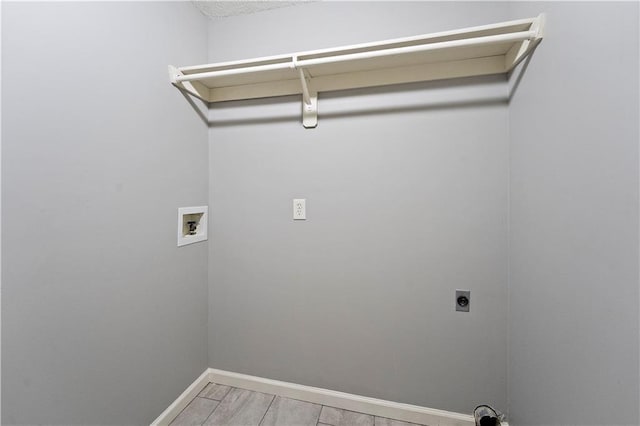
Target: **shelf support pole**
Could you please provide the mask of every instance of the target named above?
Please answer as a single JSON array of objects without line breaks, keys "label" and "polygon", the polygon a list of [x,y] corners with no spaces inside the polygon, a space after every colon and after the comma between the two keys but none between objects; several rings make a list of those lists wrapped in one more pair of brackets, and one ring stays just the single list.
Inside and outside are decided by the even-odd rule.
[{"label": "shelf support pole", "polygon": [[296,66],[296,57],[293,61],[294,66],[298,71],[301,82],[303,103],[302,101],[302,120],[304,128],[315,128],[317,125],[317,93],[315,92],[311,93],[309,89],[303,69]]},{"label": "shelf support pole", "polygon": [[304,103],[310,106],[311,102],[311,101],[308,87],[304,73],[303,69],[302,68],[298,68],[299,75],[301,82],[303,98]]}]

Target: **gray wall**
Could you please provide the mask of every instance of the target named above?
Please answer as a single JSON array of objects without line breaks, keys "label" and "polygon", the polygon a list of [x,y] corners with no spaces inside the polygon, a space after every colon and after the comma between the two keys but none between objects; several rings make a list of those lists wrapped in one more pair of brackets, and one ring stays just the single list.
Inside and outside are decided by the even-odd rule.
[{"label": "gray wall", "polygon": [[207,367],[207,264],[207,244],[176,248],[176,207],[207,203],[207,128],[179,92],[167,83],[167,64],[199,63],[206,60],[206,20],[188,3],[3,3],[2,24],[2,198],[2,352],[2,424],[149,424]]},{"label": "gray wall", "polygon": [[544,11],[548,14],[548,33],[526,69],[509,107],[511,148],[510,179],[510,325],[509,390],[511,425],[638,425],[638,343],[638,100],[638,3],[569,3],[515,3],[510,7],[513,17],[528,16]]},{"label": "gray wall", "polygon": [[[506,326],[508,133],[505,78],[484,78],[320,94],[319,126],[307,131],[300,124],[300,97],[218,104],[210,110],[210,194],[212,213],[210,249],[209,363],[211,367],[442,409],[471,412],[477,403],[486,402],[506,408]],[[210,26],[210,61],[230,60],[417,34],[505,20],[507,9],[503,3],[345,3],[325,2],[214,21]],[[454,313],[454,289],[472,289],[472,305],[470,314]],[[291,203],[294,197],[307,198],[307,222],[292,222]]]},{"label": "gray wall", "polygon": [[[189,3],[2,3],[2,262],[2,424],[147,424],[208,366],[212,367],[466,413],[482,401],[506,409],[508,388],[511,424],[638,424],[638,5],[586,3],[314,3],[209,23],[209,61],[230,60],[417,34],[548,13],[548,34],[519,82],[515,73],[509,82],[514,95],[507,109],[505,79],[490,77],[321,94],[319,128],[302,129],[298,97],[220,104],[210,109],[209,148],[205,127],[189,102],[167,83],[166,64],[196,64],[207,60],[207,23]],[[211,241],[178,249],[174,246],[176,207],[206,203],[211,198]],[[472,289],[472,313],[456,314],[452,307],[455,288]],[[291,221],[291,198],[307,197],[308,221]],[[207,260],[210,310],[207,329]]]}]

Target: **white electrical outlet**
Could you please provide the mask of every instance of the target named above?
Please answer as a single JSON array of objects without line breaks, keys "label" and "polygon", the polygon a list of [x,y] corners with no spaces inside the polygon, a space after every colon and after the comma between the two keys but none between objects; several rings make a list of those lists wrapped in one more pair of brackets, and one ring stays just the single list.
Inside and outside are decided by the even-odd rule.
[{"label": "white electrical outlet", "polygon": [[293,199],[293,219],[296,220],[306,220],[306,199]]}]

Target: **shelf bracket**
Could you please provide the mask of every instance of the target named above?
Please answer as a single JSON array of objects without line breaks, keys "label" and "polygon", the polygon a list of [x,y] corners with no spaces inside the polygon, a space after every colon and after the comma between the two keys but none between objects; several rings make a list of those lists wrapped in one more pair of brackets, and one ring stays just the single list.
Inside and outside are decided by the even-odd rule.
[{"label": "shelf bracket", "polygon": [[209,103],[209,89],[202,84],[196,81],[192,81],[178,82],[176,77],[184,75],[179,69],[173,66],[169,65],[168,69],[169,73],[169,77],[171,84],[180,90],[186,92],[199,99],[206,103]]},{"label": "shelf bracket", "polygon": [[545,14],[540,14],[533,21],[529,31],[533,33],[533,36],[529,39],[521,41],[512,47],[505,55],[505,68],[506,72],[509,72],[519,64],[529,55],[530,55],[537,46],[542,40],[544,36],[545,18]]},{"label": "shelf bracket", "polygon": [[302,92],[302,120],[304,128],[315,128],[317,125],[317,92],[310,92],[303,69],[296,67],[296,60],[294,57],[294,67],[297,68],[301,82]]},{"label": "shelf bracket", "polygon": [[318,120],[317,117],[317,93],[312,93],[310,96],[310,103],[302,102],[302,116],[303,126],[306,128],[313,128],[317,127]]}]

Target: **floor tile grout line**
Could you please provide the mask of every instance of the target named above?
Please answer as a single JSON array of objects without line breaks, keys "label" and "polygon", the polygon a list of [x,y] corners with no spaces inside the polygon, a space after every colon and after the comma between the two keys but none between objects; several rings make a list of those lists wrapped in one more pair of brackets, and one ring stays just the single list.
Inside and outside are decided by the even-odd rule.
[{"label": "floor tile grout line", "polygon": [[316,404],[320,406],[320,410],[318,412],[316,422],[316,426],[319,422],[322,410],[323,405],[321,404]]},{"label": "floor tile grout line", "polygon": [[258,422],[258,426],[262,426],[261,425],[265,418],[269,410],[273,404],[277,396],[276,395],[272,395],[273,397],[270,403],[262,417],[259,423]]},{"label": "floor tile grout line", "polygon": [[[211,398],[204,396],[200,396],[200,394],[199,393],[196,397],[204,398],[205,399],[217,401],[221,402],[226,396],[230,391],[232,387],[231,386],[221,385],[211,382],[209,382],[209,384],[213,384],[219,386],[227,387],[229,388],[222,398],[219,399]],[[202,392],[203,391],[199,392],[202,393]]]},{"label": "floor tile grout line", "polygon": [[220,401],[222,401],[230,392],[233,387],[229,386],[228,385],[228,389],[227,391],[221,399]]},{"label": "floor tile grout line", "polygon": [[171,426],[180,415],[181,414],[186,410],[195,399],[196,398],[197,398],[197,394],[196,397],[193,398],[175,417],[171,422],[169,425],[170,426]]},{"label": "floor tile grout line", "polygon": [[319,426],[320,422],[320,418],[322,413],[322,411],[325,406],[323,405],[321,405],[320,414],[316,423],[316,426]]},{"label": "floor tile grout line", "polygon": [[[345,413],[353,413],[362,416],[370,417],[372,420],[371,426],[375,426],[376,422],[376,419],[381,417],[371,414],[353,410],[344,409],[332,406],[322,405],[322,408],[326,408],[333,409],[339,411],[341,415],[345,415]],[[345,423],[341,421],[335,424],[326,422],[321,422],[319,417],[317,426],[339,426]],[[416,424],[412,423],[408,423],[408,426],[428,426],[426,425]],[[400,421],[397,419],[393,419],[389,418],[390,420],[395,421]]]},{"label": "floor tile grout line", "polygon": [[[224,398],[228,395],[232,388],[231,386],[227,386],[228,388],[227,392],[224,395],[219,401],[221,402]],[[217,385],[220,386],[225,386],[223,385]]]},{"label": "floor tile grout line", "polygon": [[[223,400],[220,400],[214,409],[205,419],[201,425],[201,426],[205,424],[207,421],[213,414],[218,408],[221,405],[222,401]],[[223,399],[230,393],[233,388],[234,387],[230,387],[229,391],[226,393],[224,398]]]},{"label": "floor tile grout line", "polygon": [[[285,398],[288,399],[321,406],[319,411],[315,426],[333,426],[328,424],[319,422],[323,407],[331,408],[342,411],[347,411],[373,417],[373,426],[377,426],[377,420],[378,416],[351,410],[346,410],[331,406],[320,404],[315,404],[311,402],[295,398]],[[172,422],[197,398],[205,399],[211,401],[219,402],[214,409],[207,417],[201,425],[205,423],[218,408],[222,402],[229,394],[234,389],[243,390],[251,392],[256,392],[247,389],[230,386],[225,395],[219,401],[212,398],[201,397],[200,394],[196,395],[178,415]],[[273,396],[270,403],[257,426],[261,426],[268,412],[278,395],[264,393],[264,394]],[[412,426],[429,426],[427,425],[413,423],[408,424]],[[384,417],[385,418],[394,421],[398,421],[400,420]],[[216,385],[213,381],[208,383]],[[225,386],[224,384],[219,386]]]},{"label": "floor tile grout line", "polygon": [[[375,415],[363,412],[353,410],[349,410],[327,405],[322,405],[322,407],[325,407],[341,411],[342,412],[347,412],[354,413],[366,416],[371,416],[374,420],[374,422],[372,426],[375,426],[375,418],[380,416],[375,416]],[[330,426],[337,426],[326,423],[323,423],[319,421],[318,422],[324,425],[328,424]],[[424,425],[416,424],[419,426],[427,426],[429,425]],[[399,420],[397,419],[390,419],[393,420]]]},{"label": "floor tile grout line", "polygon": [[200,398],[209,400],[214,401],[218,401],[218,402],[222,400],[223,399],[208,398],[210,397],[200,396],[196,396]]},{"label": "floor tile grout line", "polygon": [[210,399],[204,398],[205,399],[212,401],[216,401],[217,403],[213,410],[209,414],[204,420],[202,424],[206,423],[207,420],[211,415],[218,407],[220,405],[221,401],[218,401]]},{"label": "floor tile grout line", "polygon": [[[346,412],[350,412],[368,416],[375,417],[377,416],[371,414],[359,411],[344,409],[338,408],[338,407],[323,405],[323,407],[331,408],[342,411]],[[427,426],[425,425],[420,425],[423,426]],[[394,419],[392,420],[396,420],[398,419]]]}]

